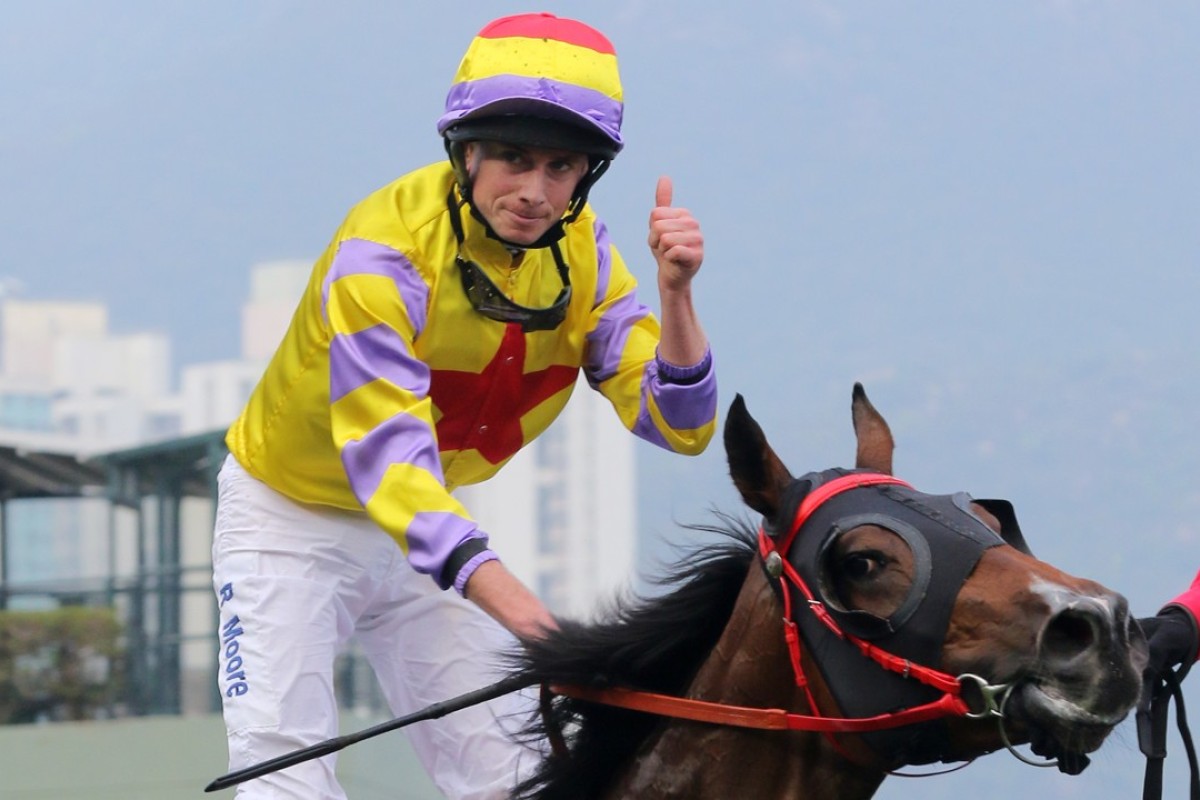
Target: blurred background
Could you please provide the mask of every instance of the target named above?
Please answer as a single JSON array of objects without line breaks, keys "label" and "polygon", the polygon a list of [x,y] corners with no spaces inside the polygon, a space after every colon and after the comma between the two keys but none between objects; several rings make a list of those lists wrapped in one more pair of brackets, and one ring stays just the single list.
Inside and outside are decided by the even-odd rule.
[{"label": "blurred background", "polygon": [[[1200,292],[1200,109],[1200,5],[1182,0],[1018,0],[1002,4],[616,1],[606,4],[558,1],[544,9],[598,26],[616,45],[625,89],[627,146],[591,197],[654,307],[654,266],[643,242],[657,176],[666,173],[706,231],[706,260],[695,290],[719,369],[722,409],[740,392],[793,473],[851,461],[850,387],[860,380],[896,433],[896,473],[925,490],[1010,498],[1037,556],[1125,593],[1137,615],[1148,615],[1188,585],[1200,564],[1200,353],[1193,310]],[[112,772],[122,774],[122,797],[188,797],[224,769],[222,727],[213,716],[215,639],[206,561],[212,472],[222,453],[220,436],[275,345],[310,267],[352,204],[397,176],[444,156],[434,125],[458,61],[474,33],[496,15],[541,9],[506,2],[325,4],[298,2],[103,5],[55,1],[10,3],[0,34],[0,468],[4,489],[0,709],[13,724],[0,729],[0,798],[71,797],[69,764],[96,796]],[[742,514],[718,440],[703,456],[685,460],[606,432],[606,410],[584,403],[514,465],[506,481],[465,500],[557,609],[582,614],[614,588],[656,572],[716,509]],[[1079,778],[1025,767],[1002,753],[930,780],[888,779],[879,797],[1002,798],[1019,791],[1107,800],[1140,792],[1142,764],[1132,726],[1123,725]],[[354,726],[383,713],[352,657],[340,677]],[[614,499],[604,513],[579,511],[572,477],[587,469],[606,477]],[[86,754],[115,733],[136,745],[107,754],[100,765],[56,755],[77,735]],[[359,789],[355,797],[428,797],[416,777]],[[139,757],[171,735],[195,743],[193,760]],[[1173,738],[1167,789],[1184,786],[1186,761]],[[122,757],[162,782],[138,795]],[[192,725],[184,732],[119,727],[130,723]]]}]

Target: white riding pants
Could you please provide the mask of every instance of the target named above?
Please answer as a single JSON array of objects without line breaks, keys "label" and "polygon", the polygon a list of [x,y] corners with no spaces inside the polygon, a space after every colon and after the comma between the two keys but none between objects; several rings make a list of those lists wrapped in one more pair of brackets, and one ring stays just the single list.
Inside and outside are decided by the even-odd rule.
[{"label": "white riding pants", "polygon": [[[478,608],[452,591],[440,591],[429,577],[413,571],[396,542],[363,515],[296,503],[254,479],[230,456],[221,469],[213,551],[214,586],[220,608],[218,676],[228,737],[231,772],[339,735],[333,676],[334,658],[355,635],[374,671],[394,715],[400,716],[498,681],[497,654],[516,645],[515,639]],[[505,797],[524,771],[534,767],[538,756],[506,735],[526,719],[534,701],[520,693],[404,728],[421,763],[440,790],[455,800],[488,800]],[[335,777],[335,754],[240,784],[237,795],[241,800],[342,800],[346,797]]]}]

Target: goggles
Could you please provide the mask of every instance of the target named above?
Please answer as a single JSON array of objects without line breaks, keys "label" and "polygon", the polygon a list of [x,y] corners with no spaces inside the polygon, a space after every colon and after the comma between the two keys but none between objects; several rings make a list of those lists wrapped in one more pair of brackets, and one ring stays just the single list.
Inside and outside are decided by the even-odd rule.
[{"label": "goggles", "polygon": [[556,245],[551,245],[563,287],[552,304],[541,308],[523,306],[511,300],[489,279],[479,265],[456,254],[455,262],[459,269],[463,288],[475,311],[487,318],[504,323],[519,323],[524,332],[551,330],[556,328],[564,321],[572,293],[568,270]]}]

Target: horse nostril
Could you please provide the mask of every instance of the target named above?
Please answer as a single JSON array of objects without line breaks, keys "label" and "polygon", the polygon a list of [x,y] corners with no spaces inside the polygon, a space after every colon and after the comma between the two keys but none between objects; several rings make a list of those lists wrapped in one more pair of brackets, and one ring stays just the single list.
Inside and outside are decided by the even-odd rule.
[{"label": "horse nostril", "polygon": [[1098,622],[1094,615],[1071,609],[1058,613],[1048,624],[1043,633],[1042,647],[1046,656],[1070,658],[1090,650],[1097,645],[1098,637],[1097,627]]}]

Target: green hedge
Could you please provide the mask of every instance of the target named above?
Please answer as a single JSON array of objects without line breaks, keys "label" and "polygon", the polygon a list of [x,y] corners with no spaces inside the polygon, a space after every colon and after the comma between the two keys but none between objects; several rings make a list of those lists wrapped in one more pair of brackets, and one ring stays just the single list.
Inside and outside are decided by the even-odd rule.
[{"label": "green hedge", "polygon": [[114,610],[105,608],[66,607],[50,611],[0,611],[0,723],[30,722],[45,719],[81,720],[110,715],[119,696],[122,664],[120,642],[121,628]]}]

